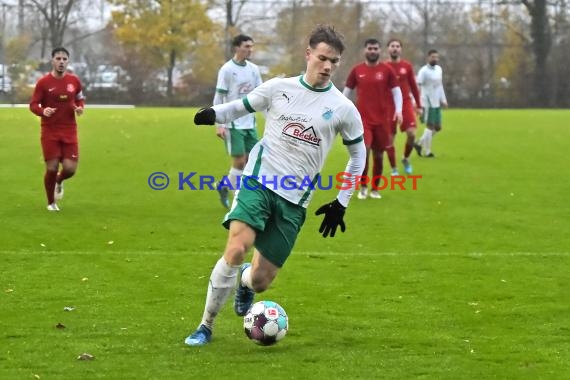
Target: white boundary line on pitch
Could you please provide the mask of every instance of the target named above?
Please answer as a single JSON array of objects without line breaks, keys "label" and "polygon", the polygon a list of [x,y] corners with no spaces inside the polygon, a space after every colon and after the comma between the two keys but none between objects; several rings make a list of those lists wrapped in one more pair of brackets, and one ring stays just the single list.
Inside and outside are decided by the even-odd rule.
[{"label": "white boundary line on pitch", "polygon": [[[448,256],[467,257],[508,257],[527,256],[560,257],[570,257],[570,252],[407,252],[403,253],[399,252],[356,252],[350,253],[334,252],[312,251],[293,251],[292,255],[334,257],[372,257],[423,256],[444,257]],[[95,251],[62,251],[52,250],[48,247],[39,250],[20,250],[16,251],[0,250],[0,256],[5,254],[9,255],[18,254],[35,254],[39,255],[46,254],[69,255],[102,255],[100,254],[141,256],[154,255],[190,256],[197,255],[222,255],[222,250],[218,251],[199,251],[195,250],[189,251],[174,251],[150,250],[137,251],[115,250],[111,247],[103,247],[99,250]]]}]

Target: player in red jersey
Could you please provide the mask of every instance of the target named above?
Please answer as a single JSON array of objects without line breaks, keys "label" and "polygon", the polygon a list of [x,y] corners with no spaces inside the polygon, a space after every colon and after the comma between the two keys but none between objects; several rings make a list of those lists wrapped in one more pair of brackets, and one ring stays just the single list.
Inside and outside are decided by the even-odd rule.
[{"label": "player in red jersey", "polygon": [[66,71],[69,61],[69,53],[63,46],[53,49],[51,56],[52,71],[39,79],[35,87],[30,104],[30,110],[35,114],[41,117],[41,142],[43,154],[46,165],[46,171],[44,177],[44,185],[48,202],[47,210],[52,211],[60,211],[55,201],[63,197],[63,181],[74,175],[76,171],[79,157],[77,133],[77,127],[75,116],[79,116],[83,113],[84,105],[84,99],[81,82],[77,76]]},{"label": "player in red jersey", "polygon": [[[403,120],[400,124],[400,131],[406,133],[407,137],[404,149],[404,153],[402,161],[406,174],[412,174],[412,167],[409,161],[409,157],[414,147],[416,131],[416,112],[421,114],[422,108],[419,90],[416,81],[413,67],[411,63],[401,58],[402,44],[400,40],[396,39],[391,39],[387,45],[390,58],[387,62],[394,70],[398,78],[403,100],[403,106],[402,110]],[[393,122],[392,131],[394,138],[397,130],[397,123]],[[392,145],[392,152],[388,151],[388,155],[392,154],[395,161],[395,153]],[[415,102],[415,111],[412,99],[412,95]]]},{"label": "player in red jersey", "polygon": [[[356,88],[356,106],[361,115],[364,127],[364,139],[367,150],[367,157],[363,177],[368,178],[368,154],[372,149],[374,162],[373,173],[374,183],[370,183],[373,189],[370,193],[371,198],[382,198],[377,190],[383,168],[383,152],[392,146],[391,127],[393,121],[402,123],[402,96],[395,73],[388,65],[380,61],[380,42],[376,39],[371,38],[366,40],[364,44],[365,62],[355,65],[349,74],[343,92],[348,98]],[[358,199],[367,199],[368,193],[366,179],[362,179]]]}]

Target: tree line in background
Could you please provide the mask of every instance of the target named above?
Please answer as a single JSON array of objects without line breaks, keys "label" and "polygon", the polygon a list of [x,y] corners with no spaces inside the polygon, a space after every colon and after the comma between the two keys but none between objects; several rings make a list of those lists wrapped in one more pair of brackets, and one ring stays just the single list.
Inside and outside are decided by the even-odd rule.
[{"label": "tree line in background", "polygon": [[[5,75],[0,83],[0,101],[27,102],[37,77],[49,69],[48,61],[52,47],[64,45],[71,51],[74,71],[82,78],[90,101],[164,105],[205,105],[212,101],[218,67],[232,55],[228,40],[239,32],[250,34],[257,43],[252,60],[263,67],[265,77],[299,74],[305,67],[303,52],[307,42],[304,38],[317,23],[334,24],[345,36],[347,48],[334,81],[340,89],[352,65],[362,60],[363,40],[373,36],[385,43],[392,37],[402,39],[405,57],[418,68],[424,64],[427,50],[434,48],[440,52],[446,90],[452,105],[467,107],[570,107],[570,39],[568,0],[441,0],[377,1],[280,0],[0,0],[1,16],[0,62]],[[11,81],[10,91],[1,83]]]}]

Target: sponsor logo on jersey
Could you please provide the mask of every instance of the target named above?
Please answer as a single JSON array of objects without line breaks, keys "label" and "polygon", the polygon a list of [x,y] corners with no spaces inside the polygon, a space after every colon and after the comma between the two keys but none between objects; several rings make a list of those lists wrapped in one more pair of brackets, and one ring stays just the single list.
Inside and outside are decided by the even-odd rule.
[{"label": "sponsor logo on jersey", "polygon": [[69,83],[68,85],[67,83],[66,90],[69,92],[74,92],[75,90],[75,86],[73,84]]},{"label": "sponsor logo on jersey", "polygon": [[254,88],[251,83],[247,82],[243,82],[245,83],[241,83],[238,87],[238,94],[241,95],[246,95],[250,93]]},{"label": "sponsor logo on jersey", "polygon": [[291,99],[291,95],[288,94],[284,92],[282,92],[281,95],[284,99],[286,99],[288,103],[289,103]]},{"label": "sponsor logo on jersey", "polygon": [[309,123],[312,119],[304,115],[297,115],[293,114],[291,115],[281,115],[278,119],[278,121],[292,122],[303,123]]},{"label": "sponsor logo on jersey", "polygon": [[319,146],[320,144],[321,138],[318,137],[313,127],[311,126],[307,128],[302,124],[298,123],[288,123],[283,129],[282,134],[292,138],[312,145]]}]

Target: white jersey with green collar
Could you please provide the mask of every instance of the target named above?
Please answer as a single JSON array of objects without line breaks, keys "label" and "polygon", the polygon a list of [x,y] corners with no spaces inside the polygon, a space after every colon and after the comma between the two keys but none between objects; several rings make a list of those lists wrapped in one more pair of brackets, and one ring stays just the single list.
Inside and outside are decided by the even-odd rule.
[{"label": "white jersey with green collar", "polygon": [[[274,78],[257,87],[242,100],[248,112],[266,111],[265,131],[263,137],[254,147],[250,153],[248,162],[244,170],[244,175],[257,177],[262,184],[265,182],[267,187],[292,203],[307,207],[314,190],[319,186],[317,182],[326,157],[334,142],[336,135],[340,134],[345,145],[360,143],[363,138],[363,128],[361,118],[354,104],[348,99],[331,83],[325,88],[313,88],[303,80],[302,76],[288,78]],[[328,178],[323,180],[322,186],[327,186],[332,182]],[[278,182],[272,183],[272,178]],[[316,184],[309,187],[309,183]]]},{"label": "white jersey with green collar", "polygon": [[[242,64],[230,59],[219,69],[216,87],[216,92],[225,95],[226,101],[241,99],[262,83],[261,75],[258,66],[247,60]],[[255,117],[252,113],[228,123],[227,127],[238,129],[250,129],[255,127]]]},{"label": "white jersey with green collar", "polygon": [[423,105],[428,107],[437,108],[441,107],[441,102],[446,100],[445,93],[443,87],[442,74],[442,70],[441,66],[437,65],[432,66],[428,64],[426,64],[419,70],[416,81],[420,89],[421,100]]}]

